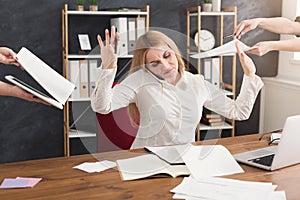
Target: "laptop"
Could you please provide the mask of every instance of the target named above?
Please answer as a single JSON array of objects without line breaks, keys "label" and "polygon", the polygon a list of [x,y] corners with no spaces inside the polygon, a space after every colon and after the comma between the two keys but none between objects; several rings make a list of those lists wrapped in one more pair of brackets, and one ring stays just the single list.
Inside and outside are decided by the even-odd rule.
[{"label": "laptop", "polygon": [[300,115],[291,116],[286,119],[283,130],[281,138],[279,144],[276,146],[271,146],[264,148],[246,152],[233,155],[236,160],[241,163],[272,171],[278,169],[300,163]]},{"label": "laptop", "polygon": [[60,109],[63,109],[63,106],[73,91],[75,87],[75,85],[62,76],[40,59],[27,49],[23,46],[16,56],[16,59],[25,70],[46,90],[51,96],[47,95],[32,87],[22,81],[11,75],[5,76],[7,80],[23,89],[28,92],[40,98],[54,106]]}]

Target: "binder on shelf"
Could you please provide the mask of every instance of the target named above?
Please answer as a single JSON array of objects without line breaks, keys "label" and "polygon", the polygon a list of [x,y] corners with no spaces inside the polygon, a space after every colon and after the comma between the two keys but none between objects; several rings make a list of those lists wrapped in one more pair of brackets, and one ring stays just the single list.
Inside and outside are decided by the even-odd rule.
[{"label": "binder on shelf", "polygon": [[128,23],[128,55],[133,55],[133,52],[135,48],[136,36],[136,18],[129,18],[127,19]]},{"label": "binder on shelf", "polygon": [[127,18],[125,17],[121,17],[117,18],[111,18],[111,26],[115,26],[120,34],[120,39],[118,48],[118,52],[117,50],[119,56],[124,56],[128,55],[128,35],[127,30],[128,32],[127,23]]},{"label": "binder on shelf", "polygon": [[80,98],[88,98],[89,96],[88,78],[88,62],[85,60],[81,61],[80,62]]},{"label": "binder on shelf", "polygon": [[75,86],[73,93],[71,95],[71,99],[76,99],[80,98],[80,88],[79,84],[80,74],[79,60],[70,60],[69,63],[69,78],[70,82],[72,82]]},{"label": "binder on shelf", "polygon": [[145,19],[144,17],[139,17],[137,18],[136,19],[136,30],[137,34],[136,37],[138,39],[141,35],[145,34],[146,30]]},{"label": "binder on shelf", "polygon": [[211,61],[212,68],[211,69],[212,78],[211,80],[213,85],[214,85],[219,88],[220,86],[220,59],[218,58],[212,58]]},{"label": "binder on shelf", "polygon": [[97,64],[97,60],[89,60],[89,94],[92,94],[93,90],[95,89],[96,83],[98,76]]},{"label": "binder on shelf", "polygon": [[211,59],[209,58],[207,59],[205,59],[203,60],[204,64],[204,76],[205,80],[207,80],[211,82],[211,71],[212,69],[211,64],[212,66]]}]

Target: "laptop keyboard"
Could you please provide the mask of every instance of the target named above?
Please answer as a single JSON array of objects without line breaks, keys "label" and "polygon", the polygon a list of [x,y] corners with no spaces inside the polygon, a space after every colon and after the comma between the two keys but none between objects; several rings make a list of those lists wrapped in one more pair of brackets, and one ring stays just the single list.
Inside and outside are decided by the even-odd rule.
[{"label": "laptop keyboard", "polygon": [[274,157],[275,154],[271,154],[271,155],[261,157],[250,160],[248,161],[251,161],[255,163],[267,166],[271,166],[271,165],[273,161]]}]

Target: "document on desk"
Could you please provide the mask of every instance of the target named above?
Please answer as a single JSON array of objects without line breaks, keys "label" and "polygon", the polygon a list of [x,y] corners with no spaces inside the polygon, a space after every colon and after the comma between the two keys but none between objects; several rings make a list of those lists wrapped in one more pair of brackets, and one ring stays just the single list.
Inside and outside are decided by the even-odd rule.
[{"label": "document on desk", "polygon": [[200,54],[195,54],[190,57],[195,58],[204,58],[216,56],[226,55],[230,55],[237,52],[235,44],[236,41],[239,41],[241,47],[243,51],[246,51],[251,50],[256,48],[255,46],[251,47],[248,46],[242,42],[236,39],[235,39],[221,46],[220,46],[208,51],[199,53]]},{"label": "document on desk", "polygon": [[105,160],[104,161],[98,162],[86,162],[81,164],[74,167],[73,168],[77,169],[90,173],[96,172],[100,172],[110,168],[116,167],[116,163],[111,161]]},{"label": "document on desk", "polygon": [[192,176],[196,178],[211,176],[220,176],[233,174],[238,173],[243,173],[243,170],[228,150],[224,146],[220,145],[198,145],[200,146],[191,145],[182,156],[184,162],[190,171]]},{"label": "document on desk", "polygon": [[123,181],[130,180],[140,179],[143,178],[156,176],[162,177],[171,176],[175,178],[175,177],[179,176],[190,175],[190,172],[186,166],[187,165],[171,165],[165,161],[161,159],[156,155],[152,154],[145,154],[147,155],[143,155],[126,159],[122,159],[115,161],[117,162],[117,166],[121,177]]},{"label": "document on desk", "polygon": [[277,186],[269,182],[261,182],[243,181],[225,178],[207,177],[198,179],[191,177],[185,177],[181,183],[169,192],[175,193],[173,197],[175,199],[215,199],[230,200],[234,199],[253,200],[286,200],[285,191],[275,191]]},{"label": "document on desk", "polygon": [[154,147],[146,146],[144,148],[149,151],[153,153],[162,159],[170,164],[184,164],[184,161],[182,160],[182,156],[191,145],[192,144],[183,144],[183,145],[165,146]]}]

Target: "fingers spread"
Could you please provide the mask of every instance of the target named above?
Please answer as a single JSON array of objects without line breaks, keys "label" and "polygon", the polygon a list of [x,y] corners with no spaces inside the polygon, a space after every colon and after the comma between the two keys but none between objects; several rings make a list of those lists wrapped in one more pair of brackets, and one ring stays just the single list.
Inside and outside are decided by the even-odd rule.
[{"label": "fingers spread", "polygon": [[97,35],[97,39],[99,44],[102,49],[104,45],[102,39],[100,35]]}]

